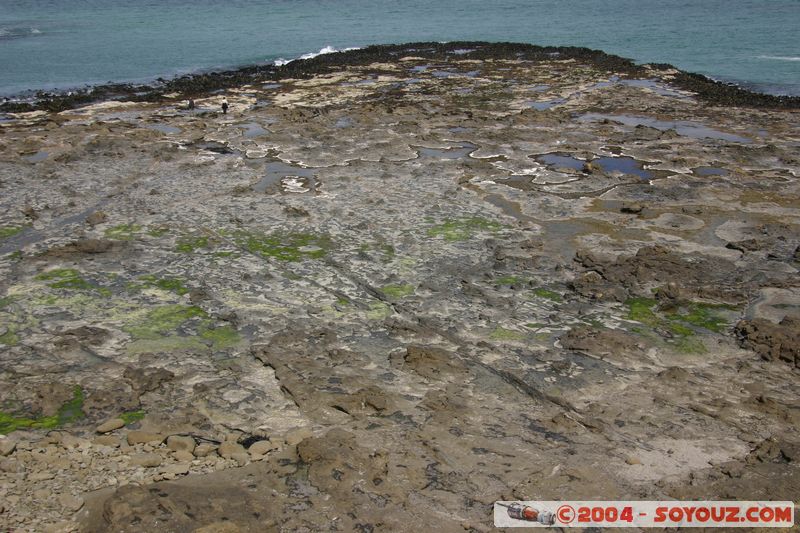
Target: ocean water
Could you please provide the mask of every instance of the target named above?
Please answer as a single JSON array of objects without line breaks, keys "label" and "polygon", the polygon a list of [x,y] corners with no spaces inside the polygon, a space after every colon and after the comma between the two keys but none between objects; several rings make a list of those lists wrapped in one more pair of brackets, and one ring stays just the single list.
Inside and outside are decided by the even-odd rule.
[{"label": "ocean water", "polygon": [[534,44],[588,46],[644,62],[662,62],[774,94],[800,95],[800,0],[299,0],[0,0],[0,95],[15,95],[31,89],[64,89],[113,81],[144,81],[196,71],[289,59],[327,47],[343,48],[382,43],[470,40],[529,42]]}]

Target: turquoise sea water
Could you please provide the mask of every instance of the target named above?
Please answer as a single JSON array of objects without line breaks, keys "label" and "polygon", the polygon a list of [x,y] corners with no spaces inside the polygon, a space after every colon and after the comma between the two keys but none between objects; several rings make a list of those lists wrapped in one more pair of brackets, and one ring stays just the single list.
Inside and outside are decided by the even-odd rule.
[{"label": "turquoise sea water", "polygon": [[13,95],[29,89],[64,89],[113,81],[143,81],[201,70],[265,62],[294,57],[326,47],[345,48],[380,43],[469,40],[513,41],[547,45],[587,46],[646,62],[665,62],[718,79],[733,81],[767,92],[800,95],[800,0],[326,0],[0,0],[0,95]]}]

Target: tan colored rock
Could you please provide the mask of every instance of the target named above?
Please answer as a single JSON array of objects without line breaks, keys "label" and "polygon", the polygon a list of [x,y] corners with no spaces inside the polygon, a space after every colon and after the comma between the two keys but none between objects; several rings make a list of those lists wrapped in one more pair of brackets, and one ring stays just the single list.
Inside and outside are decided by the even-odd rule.
[{"label": "tan colored rock", "polygon": [[27,476],[27,480],[31,482],[37,482],[49,480],[55,478],[55,473],[47,471],[42,472],[35,472],[31,473]]},{"label": "tan colored rock", "polygon": [[181,475],[185,475],[189,473],[190,467],[188,464],[172,464],[166,466],[162,469],[162,473],[164,474]]},{"label": "tan colored rock", "polygon": [[107,433],[123,427],[125,426],[125,422],[119,418],[113,418],[108,420],[96,428],[96,433]]},{"label": "tan colored rock", "polygon": [[62,521],[57,523],[51,524],[46,526],[42,529],[43,533],[65,533],[72,532],[77,530],[77,524],[74,522],[66,521]]},{"label": "tan colored rock", "polygon": [[235,442],[231,441],[224,441],[219,447],[217,451],[221,457],[226,458],[231,458],[235,454],[243,454],[247,455],[245,448],[241,445]]},{"label": "tan colored rock", "polygon": [[127,441],[129,445],[152,443],[160,444],[164,439],[163,435],[157,433],[135,430],[129,432],[127,435]]},{"label": "tan colored rock", "polygon": [[33,495],[35,500],[42,501],[46,501],[51,499],[52,493],[49,489],[38,489],[33,491]]},{"label": "tan colored rock", "polygon": [[7,438],[0,439],[0,456],[7,456],[14,452],[17,446],[17,442],[11,438],[5,437]]},{"label": "tan colored rock", "polygon": [[120,447],[121,443],[120,439],[118,437],[110,435],[103,435],[98,437],[93,440],[93,444],[101,446],[106,446],[116,448]]},{"label": "tan colored rock", "polygon": [[241,529],[235,524],[231,522],[217,522],[205,526],[198,529],[196,529],[194,533],[240,533]]},{"label": "tan colored rock", "polygon": [[140,466],[150,468],[156,467],[161,465],[162,461],[162,457],[158,454],[152,453],[144,453],[142,454],[138,454],[130,457],[129,462],[132,466]]},{"label": "tan colored rock", "polygon": [[26,469],[23,463],[19,461],[14,459],[9,458],[7,459],[0,460],[0,472],[13,473],[20,473],[25,471]]},{"label": "tan colored rock", "polygon": [[167,438],[167,446],[170,450],[177,451],[185,451],[191,453],[195,449],[196,445],[195,441],[192,437],[184,436],[173,435]]},{"label": "tan colored rock", "polygon": [[70,449],[80,448],[84,449],[90,447],[90,442],[86,439],[71,435],[67,433],[63,433],[60,438],[60,443],[63,448]]},{"label": "tan colored rock", "polygon": [[102,211],[96,211],[89,215],[86,219],[87,223],[92,226],[98,225],[106,221],[108,217],[106,213]]},{"label": "tan colored rock", "polygon": [[231,459],[237,462],[239,466],[243,466],[247,464],[250,459],[250,455],[245,452],[241,453],[235,453],[230,456],[230,460]]},{"label": "tan colored rock", "polygon": [[216,452],[217,450],[217,446],[212,444],[207,443],[203,443],[196,446],[192,454],[196,457],[205,457]]},{"label": "tan colored rock", "polygon": [[262,441],[258,441],[252,444],[248,450],[251,455],[258,456],[262,456],[266,454],[276,448],[273,443],[268,440],[264,440]]},{"label": "tan colored rock", "polygon": [[289,431],[286,435],[285,439],[287,444],[291,446],[295,446],[301,442],[305,439],[313,436],[311,429],[306,427],[307,428],[300,428]]},{"label": "tan colored rock", "polygon": [[61,504],[63,508],[71,512],[76,512],[80,510],[84,505],[84,501],[82,498],[73,496],[69,494],[61,494],[58,498],[59,503]]},{"label": "tan colored rock", "polygon": [[182,450],[173,453],[173,455],[176,460],[183,462],[190,462],[194,459],[194,455],[190,452]]},{"label": "tan colored rock", "polygon": [[635,457],[631,456],[626,459],[626,463],[630,465],[640,465],[642,464],[641,460]]}]

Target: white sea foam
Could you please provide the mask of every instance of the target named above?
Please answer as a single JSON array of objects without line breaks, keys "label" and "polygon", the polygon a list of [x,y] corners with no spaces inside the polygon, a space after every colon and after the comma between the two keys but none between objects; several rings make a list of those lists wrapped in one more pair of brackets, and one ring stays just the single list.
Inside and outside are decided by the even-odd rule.
[{"label": "white sea foam", "polygon": [[800,61],[800,56],[773,56],[763,55],[757,57],[760,59],[764,59],[784,61],[789,61],[796,62]]},{"label": "white sea foam", "polygon": [[35,35],[40,34],[43,32],[37,28],[33,27],[28,28],[22,27],[7,27],[5,28],[0,28],[0,38],[16,38],[23,37],[29,35]]},{"label": "white sea foam", "polygon": [[298,59],[310,59],[321,55],[354,50],[360,49],[357,47],[352,47],[341,49],[337,49],[331,46],[325,46],[317,52],[312,52],[304,54],[297,58],[288,60],[281,58],[274,61],[275,66],[283,66],[292,62]]}]

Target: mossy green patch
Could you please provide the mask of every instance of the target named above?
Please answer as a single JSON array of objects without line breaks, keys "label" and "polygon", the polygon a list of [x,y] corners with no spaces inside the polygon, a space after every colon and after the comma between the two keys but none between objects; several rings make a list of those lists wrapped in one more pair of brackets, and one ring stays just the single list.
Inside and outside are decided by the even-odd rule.
[{"label": "mossy green patch", "polygon": [[196,336],[184,336],[173,334],[154,339],[141,339],[135,340],[127,345],[125,349],[128,354],[155,353],[167,353],[183,351],[200,352],[208,351],[208,346],[203,340]]},{"label": "mossy green patch", "polygon": [[507,275],[496,279],[494,282],[496,286],[505,286],[518,285],[524,282],[520,277],[512,275]]},{"label": "mossy green patch", "polygon": [[386,260],[391,260],[396,254],[395,248],[392,246],[388,244],[381,244],[379,247],[380,251],[386,256]]},{"label": "mossy green patch", "polygon": [[85,291],[97,291],[103,296],[107,297],[111,295],[111,291],[108,289],[89,282],[83,278],[78,270],[67,268],[49,270],[36,276],[35,279],[41,281],[48,281],[47,286],[56,289],[61,289]]},{"label": "mossy green patch", "polygon": [[238,232],[234,237],[236,244],[252,253],[267,258],[272,258],[284,261],[294,262],[306,259],[317,259],[324,258],[331,246],[330,239],[326,236],[308,233],[301,233],[295,232],[262,234],[247,232]]},{"label": "mossy green patch", "polygon": [[80,386],[75,386],[73,390],[73,398],[61,406],[55,415],[34,418],[17,416],[0,410],[0,434],[7,434],[19,429],[51,429],[63,426],[67,424],[72,423],[84,417],[83,407],[84,401],[84,392]]},{"label": "mossy green patch", "polygon": [[392,312],[393,312],[391,307],[383,302],[380,301],[370,302],[369,308],[366,314],[367,318],[371,320],[381,320],[391,316]]},{"label": "mossy green patch", "polygon": [[119,240],[132,240],[136,235],[142,231],[142,226],[135,224],[121,224],[107,229],[104,233],[106,237]]},{"label": "mossy green patch", "polygon": [[[722,315],[723,310],[731,311],[732,307],[724,305],[705,304],[697,302],[691,302],[674,311],[667,312],[663,316],[657,312],[656,300],[645,298],[633,298],[625,302],[629,309],[627,318],[639,322],[657,330],[667,331],[673,336],[666,340],[666,344],[673,347],[681,353],[694,354],[700,354],[707,353],[707,349],[702,339],[698,338],[696,328],[700,328],[717,333],[722,333],[729,324],[729,320]],[[647,332],[638,327],[632,329],[643,335],[648,336]]]},{"label": "mossy green patch", "polygon": [[373,245],[366,243],[361,244],[358,249],[360,253],[364,254],[373,249],[376,253],[380,255],[380,260],[385,263],[388,263],[394,260],[396,256],[396,251],[393,246],[381,241]]},{"label": "mossy green patch", "polygon": [[519,331],[503,328],[498,326],[490,335],[490,339],[494,340],[507,341],[519,341],[523,340],[528,336],[524,333]]},{"label": "mossy green patch", "polygon": [[718,333],[722,333],[728,326],[730,322],[721,312],[727,310],[729,311],[735,308],[725,305],[706,304],[697,302],[693,302],[675,312],[665,315],[672,321],[681,321],[692,325]]},{"label": "mossy green patch", "polygon": [[657,303],[655,299],[643,298],[630,298],[625,303],[628,307],[627,319],[635,321],[654,327],[658,325],[660,321],[653,311],[653,309]]},{"label": "mossy green patch", "polygon": [[544,288],[540,287],[533,290],[534,295],[540,298],[547,299],[556,302],[561,302],[563,298],[560,294],[554,291]]},{"label": "mossy green patch", "polygon": [[147,235],[157,238],[169,233],[169,228],[166,226],[151,226],[146,230]]},{"label": "mossy green patch", "polygon": [[21,250],[17,250],[7,255],[7,259],[14,261],[17,261],[23,258],[23,254]]},{"label": "mossy green patch", "polygon": [[385,286],[380,289],[383,294],[390,298],[394,299],[398,299],[403,298],[412,294],[415,292],[414,286],[407,284],[398,284],[396,285],[389,285]]},{"label": "mossy green patch", "polygon": [[239,343],[240,337],[236,329],[231,326],[223,326],[215,328],[201,328],[199,335],[204,339],[212,342],[215,349],[223,349],[234,346]]},{"label": "mossy green patch", "polygon": [[136,340],[156,340],[174,331],[185,322],[193,318],[207,318],[208,314],[199,307],[176,304],[155,307],[146,313],[144,317],[134,323],[123,327],[123,330],[127,332]]},{"label": "mossy green patch", "polygon": [[183,295],[188,293],[190,289],[184,285],[184,280],[177,278],[161,278],[151,275],[146,275],[139,278],[141,281],[145,282],[145,286],[153,286],[169,292],[173,292],[179,295]]},{"label": "mossy green patch", "polygon": [[693,329],[683,324],[676,322],[672,323],[666,324],[667,329],[673,334],[679,336],[691,336],[695,334]]},{"label": "mossy green patch", "polygon": [[704,354],[708,351],[701,339],[695,336],[678,336],[669,343],[669,344],[673,345],[679,352],[689,354]]},{"label": "mossy green patch", "polygon": [[15,328],[9,325],[10,326],[5,326],[7,331],[0,336],[0,343],[9,346],[16,346],[19,342],[19,338]]},{"label": "mossy green patch", "polygon": [[141,420],[145,417],[146,414],[144,410],[138,410],[134,411],[131,411],[123,413],[118,417],[127,425],[128,425]]},{"label": "mossy green patch", "polygon": [[8,296],[9,297],[4,297],[0,298],[0,309],[2,309],[12,304],[16,300],[12,297]]},{"label": "mossy green patch", "polygon": [[213,253],[214,257],[223,258],[233,258],[240,257],[238,256],[240,255],[233,251],[221,251]]},{"label": "mossy green patch", "polygon": [[179,238],[176,244],[176,251],[183,253],[193,253],[202,248],[208,249],[212,247],[212,244],[208,236],[202,235],[198,236],[186,236]]},{"label": "mossy green patch", "polygon": [[479,232],[496,232],[503,228],[502,224],[480,217],[467,217],[456,219],[448,220],[429,229],[427,233],[429,237],[441,237],[450,242],[459,241],[464,241],[470,239]]},{"label": "mossy green patch", "polygon": [[24,225],[20,225],[18,226],[6,226],[0,227],[0,240],[8,238],[16,235],[20,233],[24,230],[30,226]]}]

